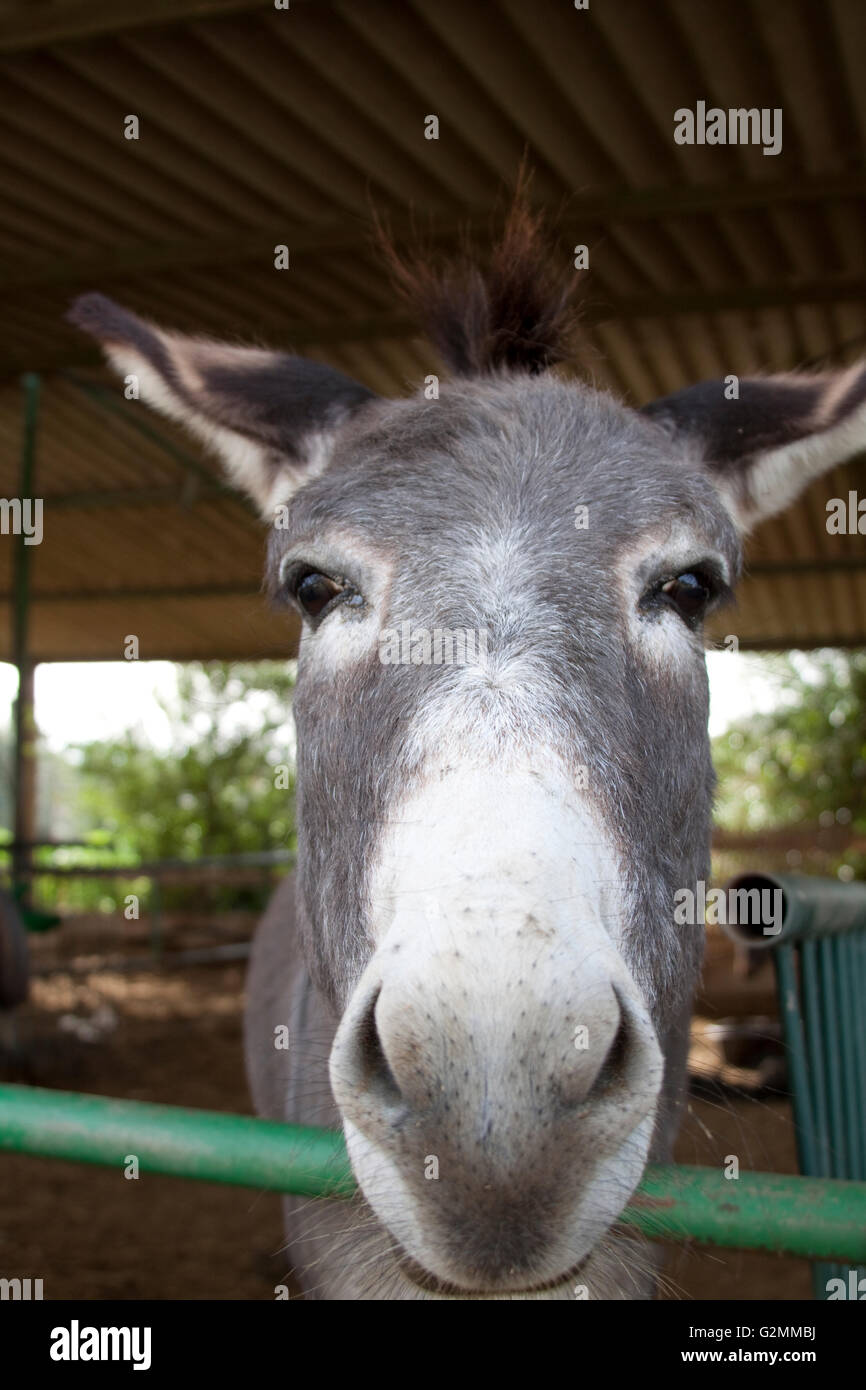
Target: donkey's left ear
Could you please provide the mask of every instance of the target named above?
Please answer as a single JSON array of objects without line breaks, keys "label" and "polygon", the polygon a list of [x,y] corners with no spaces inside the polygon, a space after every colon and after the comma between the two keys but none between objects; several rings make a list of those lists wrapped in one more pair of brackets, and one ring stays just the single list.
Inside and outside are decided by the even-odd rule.
[{"label": "donkey's left ear", "polygon": [[843,372],[814,375],[788,375],[709,381],[648,404],[642,411],[677,433],[692,437],[702,451],[704,462],[739,527],[744,531],[785,508],[815,478],[866,448],[866,368],[861,364]]},{"label": "donkey's left ear", "polygon": [[240,347],[159,329],[98,293],[77,298],[68,313],[69,321],[98,339],[114,368],[125,377],[136,377],[141,400],[182,423],[220,455],[232,481],[254,499],[266,520],[273,521],[274,507],[287,500],[293,491],[328,466],[335,431],[350,415],[374,399],[373,393],[337,370],[309,359],[260,349]]}]

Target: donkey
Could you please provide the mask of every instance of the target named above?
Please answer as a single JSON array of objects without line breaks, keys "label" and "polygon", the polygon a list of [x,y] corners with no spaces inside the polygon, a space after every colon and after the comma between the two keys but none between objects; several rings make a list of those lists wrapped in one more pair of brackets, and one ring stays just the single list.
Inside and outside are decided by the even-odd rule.
[{"label": "donkey", "polygon": [[[279,888],[256,934],[249,974],[245,1048],[257,1112],[289,1122],[342,1127],[360,1192],[356,1202],[285,1203],[294,1270],[306,1297],[360,1300],[646,1298],[657,1289],[655,1248],[616,1224],[649,1162],[669,1162],[685,1095],[689,1016],[702,956],[702,928],[675,924],[674,895],[706,880],[714,778],[710,759],[703,621],[729,598],[742,568],[742,535],[866,443],[866,370],[742,379],[735,399],[722,381],[704,382],[637,410],[553,370],[573,349],[574,300],[532,212],[516,204],[487,268],[461,259],[446,269],[392,255],[400,291],[413,297],[450,375],[440,389],[386,401],[331,367],[295,356],[190,337],[156,327],[95,293],[77,300],[70,317],[99,340],[119,373],[138,377],[141,397],[210,444],[269,524],[267,587],[303,617],[296,690],[298,875]],[[434,660],[429,643],[409,643],[410,659],[383,660],[383,634],[402,631],[485,633],[459,660]],[[290,1049],[275,1047],[275,1029],[289,1024]]]}]

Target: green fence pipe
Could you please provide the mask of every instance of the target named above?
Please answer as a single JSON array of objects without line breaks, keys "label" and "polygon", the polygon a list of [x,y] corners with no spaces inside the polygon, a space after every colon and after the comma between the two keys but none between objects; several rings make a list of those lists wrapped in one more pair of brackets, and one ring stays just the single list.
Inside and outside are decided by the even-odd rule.
[{"label": "green fence pipe", "polygon": [[[840,1038],[838,1014],[836,1004],[836,964],[832,939],[823,937],[818,944],[818,959],[824,1015],[824,1035],[823,1044],[828,1087],[829,1117],[830,1165],[828,1176],[839,1178],[846,1177],[844,1156],[840,1147],[845,1130]],[[794,1094],[795,1110],[800,1099],[795,1084]]]},{"label": "green fence pipe", "polygon": [[12,623],[12,659],[18,671],[18,689],[14,706],[13,799],[13,825],[16,845],[12,853],[12,874],[13,892],[23,904],[30,890],[25,875],[31,859],[31,848],[21,842],[32,840],[34,833],[34,746],[33,669],[29,651],[32,549],[23,531],[23,509],[26,499],[33,499],[41,380],[37,374],[27,373],[21,379],[24,396],[24,413],[18,491],[22,513],[22,528],[14,543],[12,567],[13,602]]},{"label": "green fence pipe", "polygon": [[[866,1120],[862,1117],[866,1117],[866,1024],[860,1021],[856,1030],[859,1061],[857,1065],[858,1079],[859,1111],[861,1119],[859,1126],[861,1145],[861,1178],[866,1180]],[[861,1012],[866,1002],[866,936],[858,934],[854,941],[854,953],[853,990],[856,1008]]]},{"label": "green fence pipe", "polygon": [[736,941],[752,947],[771,947],[782,941],[788,942],[813,937],[825,937],[841,935],[853,930],[866,930],[866,881],[847,882],[810,875],[750,873],[733,877],[725,886],[729,903],[731,890],[781,891],[783,911],[781,929],[764,933],[763,924],[749,922],[725,923],[723,929]]},{"label": "green fence pipe", "polygon": [[[349,1196],[355,1189],[341,1134],[234,1115],[17,1086],[0,1086],[0,1149],[124,1168],[134,1154],[142,1174],[159,1173],[308,1196]],[[858,1262],[866,1261],[866,1184],[747,1172],[735,1180],[727,1180],[718,1168],[651,1167],[620,1220],[651,1237],[678,1240],[688,1238],[715,1245],[778,1251],[798,1256]]]},{"label": "green fence pipe", "polygon": [[[829,1087],[827,1050],[822,1045],[826,1032],[820,1000],[818,954],[821,942],[809,938],[801,944],[800,977],[802,984],[802,1020],[795,1036],[801,1040],[804,1031],[808,1054],[808,1064],[806,1068],[806,1093],[809,1103],[805,1119],[810,1126],[812,1147],[811,1161],[806,1160],[803,1142],[799,1139],[800,1170],[810,1175],[829,1177],[831,1173],[828,1097]],[[779,962],[784,955],[790,957],[795,947],[781,947],[775,958],[782,988],[780,996],[785,1002],[785,1023],[792,991],[796,1011],[797,985],[796,973],[786,986],[782,983]],[[804,1119],[798,1113],[796,1121],[799,1130],[803,1129]],[[792,1049],[792,1035],[786,1034],[787,1046]]]},{"label": "green fence pipe", "polygon": [[794,948],[783,942],[775,953],[774,960],[777,975],[779,1004],[787,1052],[787,1062],[794,1094],[797,1099],[796,1130],[798,1162],[801,1171],[814,1175],[820,1172],[820,1156],[811,1098],[804,1031],[799,1006]]},{"label": "green fence pipe", "polygon": [[726,1179],[720,1170],[696,1166],[648,1167],[640,1187],[619,1220],[637,1226],[646,1236],[672,1240],[690,1238],[705,1244],[767,1250],[812,1259],[821,1258],[855,1264],[863,1261],[866,1244],[866,1184],[753,1172],[744,1173],[737,1179]]},{"label": "green fence pipe", "polygon": [[0,1149],[116,1167],[120,1172],[134,1155],[141,1173],[156,1173],[294,1193],[303,1196],[350,1196],[356,1186],[346,1156],[342,1135],[328,1130],[294,1126],[226,1113],[196,1110],[29,1087],[0,1085]]},{"label": "green fence pipe", "polygon": [[859,1114],[856,1040],[859,1029],[864,1026],[859,1020],[857,1002],[853,996],[854,938],[850,936],[833,939],[836,961],[837,1003],[838,1007],[837,1024],[842,1062],[846,1149],[845,1158],[846,1163],[845,1176],[853,1180],[863,1180],[866,1176],[860,1167],[860,1131],[866,1123],[866,1117]]}]

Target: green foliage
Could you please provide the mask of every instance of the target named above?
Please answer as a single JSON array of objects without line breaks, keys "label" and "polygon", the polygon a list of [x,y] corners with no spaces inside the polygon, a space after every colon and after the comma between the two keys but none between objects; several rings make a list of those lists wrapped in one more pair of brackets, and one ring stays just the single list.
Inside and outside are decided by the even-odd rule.
[{"label": "green foliage", "polygon": [[[294,848],[294,747],[290,711],[294,676],[288,663],[263,662],[254,664],[200,663],[178,666],[176,692],[160,701],[170,733],[168,745],[157,749],[141,730],[129,729],[123,736],[78,746],[78,765],[65,764],[71,779],[69,812],[86,844],[36,852],[37,861],[68,867],[123,865],[175,859],[194,861],[200,858]],[[74,911],[118,912],[127,893],[135,892],[150,900],[148,880],[125,878],[40,878],[35,892],[40,905]],[[261,887],[170,884],[163,890],[163,906],[202,908],[205,900],[211,909],[262,908],[270,889],[263,877]]]},{"label": "green foliage", "polygon": [[[293,789],[294,779],[290,706],[293,678],[285,663],[179,665],[176,696],[161,702],[172,729],[172,747],[157,752],[132,731],[119,739],[81,747],[82,807],[112,840],[115,851],[122,860],[195,859],[206,856],[284,848],[294,845]],[[279,767],[290,769],[278,779]]]},{"label": "green foliage", "polygon": [[[866,836],[866,651],[845,652],[829,650],[810,654],[794,653],[761,659],[766,671],[777,687],[778,705],[772,712],[753,715],[713,741],[713,754],[719,778],[716,821],[726,829],[756,831],[770,828],[820,825],[849,827],[853,832]],[[866,877],[866,854],[850,848],[821,870]],[[793,854],[788,861],[792,867],[804,867]]]}]

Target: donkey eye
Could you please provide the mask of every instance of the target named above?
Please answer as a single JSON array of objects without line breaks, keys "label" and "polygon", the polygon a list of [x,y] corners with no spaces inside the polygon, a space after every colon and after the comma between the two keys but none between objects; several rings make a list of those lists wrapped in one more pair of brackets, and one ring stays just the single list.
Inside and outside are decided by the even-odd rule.
[{"label": "donkey eye", "polygon": [[291,587],[294,598],[305,615],[311,618],[319,617],[337,597],[345,591],[344,586],[328,576],[319,572],[307,570],[301,572]]},{"label": "donkey eye", "polygon": [[685,572],[662,584],[658,593],[665,603],[674,608],[681,617],[689,623],[694,623],[702,618],[713,595],[712,582],[700,572]]}]

